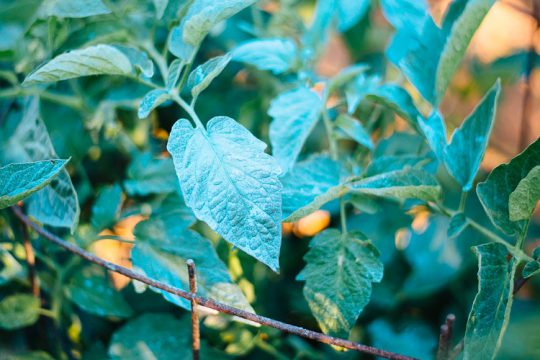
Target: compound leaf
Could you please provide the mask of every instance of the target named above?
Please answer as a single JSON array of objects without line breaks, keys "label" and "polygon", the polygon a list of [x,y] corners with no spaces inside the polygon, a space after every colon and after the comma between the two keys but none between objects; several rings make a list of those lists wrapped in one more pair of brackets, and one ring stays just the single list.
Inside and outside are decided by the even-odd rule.
[{"label": "compound leaf", "polygon": [[47,160],[38,162],[24,163],[14,163],[0,168],[0,209],[8,207],[13,205],[49,184],[64,168],[69,160]]},{"label": "compound leaf", "polygon": [[274,119],[270,125],[270,139],[272,144],[273,154],[279,162],[284,172],[291,170],[299,155],[305,141],[316,124],[323,106],[322,100],[316,93],[305,87],[301,87],[281,94],[273,100],[267,113]]},{"label": "compound leaf", "polygon": [[208,122],[206,131],[199,127],[193,128],[187,119],[179,120],[172,129],[168,144],[168,150],[173,157],[174,163],[186,203],[200,220],[205,222],[226,240],[277,271],[279,252],[281,241],[281,194],[282,186],[278,178],[281,172],[276,160],[264,152],[266,145],[255,137],[246,129],[229,117],[215,117]]},{"label": "compound leaf", "polygon": [[373,282],[381,282],[383,275],[383,265],[379,258],[379,254],[376,248],[359,233],[343,234],[336,229],[328,229],[316,236],[310,243],[310,250],[305,256],[306,266],[298,276],[299,280],[305,281],[303,292],[311,310],[324,332],[336,336],[347,336],[361,312],[369,301]]}]

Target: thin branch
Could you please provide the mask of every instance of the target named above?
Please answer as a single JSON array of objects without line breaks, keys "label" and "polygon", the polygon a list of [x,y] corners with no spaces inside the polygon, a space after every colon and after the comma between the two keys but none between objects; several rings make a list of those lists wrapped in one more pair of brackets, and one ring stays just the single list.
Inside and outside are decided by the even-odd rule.
[{"label": "thin branch", "polygon": [[445,325],[444,323],[441,327],[439,341],[439,345],[437,355],[437,360],[444,360],[448,359],[448,357],[452,340],[453,330],[453,326],[456,318],[454,314],[449,314],[446,318]]},{"label": "thin branch", "polygon": [[[192,348],[193,360],[200,360],[200,337],[199,318],[196,301],[194,297],[192,297],[191,302],[192,333]],[[194,261],[192,259],[188,259],[186,263],[188,268],[189,282],[190,293],[195,297],[197,290],[196,273]]]},{"label": "thin branch", "polygon": [[392,360],[417,360],[414,358],[402,355],[327,335],[282,322],[239,309],[207,298],[195,295],[180,289],[163,283],[118,265],[105,260],[90,253],[77,246],[62,239],[40,226],[33,222],[17,207],[10,208],[18,218],[41,235],[46,239],[86,260],[103,267],[108,270],[113,271],[156,288],[191,301],[193,299],[201,306],[207,307],[218,311],[222,313],[235,316],[267,326],[275,328],[284,332],[292,334],[323,343],[337,346]]}]

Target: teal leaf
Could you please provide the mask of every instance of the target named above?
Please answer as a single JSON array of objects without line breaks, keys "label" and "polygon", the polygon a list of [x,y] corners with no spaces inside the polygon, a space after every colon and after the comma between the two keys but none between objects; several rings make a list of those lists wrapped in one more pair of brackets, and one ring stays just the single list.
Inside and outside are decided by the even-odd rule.
[{"label": "teal leaf", "polygon": [[[78,223],[80,211],[77,194],[65,167],[50,184],[28,198],[26,202],[28,206],[28,214],[42,223],[52,226],[70,228],[72,233]],[[17,162],[28,162],[58,158],[55,151],[47,129],[39,116],[39,102],[36,96],[26,99],[23,117],[10,139],[6,147],[6,153],[7,157]]]},{"label": "teal leaf", "polygon": [[8,330],[13,330],[23,328],[34,324],[39,319],[40,303],[39,299],[31,295],[25,294],[17,294],[6,297],[0,301],[0,328]]},{"label": "teal leaf", "polygon": [[491,172],[486,181],[479,183],[476,190],[480,201],[493,224],[500,230],[509,235],[521,234],[524,230],[526,225],[526,221],[513,221],[510,219],[509,206],[509,199],[511,194],[516,188],[521,180],[526,177],[531,170],[540,163],[540,139],[538,139],[520,154],[514,158],[507,164],[500,165]]},{"label": "teal leaf", "polygon": [[152,194],[159,194],[170,193],[179,190],[177,177],[172,159],[168,158],[155,158],[149,153],[142,153],[133,158],[127,169],[127,178],[124,182],[125,191],[130,195],[141,196],[146,196]]},{"label": "teal leaf", "polygon": [[463,232],[467,225],[467,219],[464,213],[460,212],[452,216],[450,220],[449,226],[447,232],[448,238],[452,238],[456,237]]},{"label": "teal leaf", "polygon": [[406,323],[406,325],[396,329],[387,321],[378,319],[372,322],[367,329],[369,334],[373,340],[372,345],[378,348],[412,357],[419,359],[434,359],[434,351],[437,345],[437,337],[429,325],[425,323],[416,321]]},{"label": "teal leaf", "polygon": [[[392,6],[383,6],[387,15],[397,28],[397,32],[391,44],[387,50],[387,55],[390,61],[396,65],[419,91],[426,100],[435,105],[439,103],[464,55],[474,33],[496,0],[473,0],[465,2],[460,0],[452,3],[443,21],[442,28],[438,27],[430,16],[421,17],[420,12],[424,6],[418,5],[411,6],[411,2],[393,2]],[[407,14],[407,10],[412,10],[409,15],[403,16],[402,20],[397,20],[397,14]]]},{"label": "teal leaf", "polygon": [[46,186],[62,171],[69,160],[46,160],[37,162],[25,163],[14,163],[0,168],[0,209],[14,205],[19,201],[27,197]]},{"label": "teal leaf", "polygon": [[133,315],[133,310],[123,297],[121,293],[114,289],[111,285],[108,277],[108,273],[103,269],[94,265],[90,265],[77,272],[73,275],[65,288],[65,291],[68,298],[81,309],[91,314],[102,317],[108,317],[127,318]]},{"label": "teal leaf", "polygon": [[418,118],[420,113],[416,107],[412,98],[408,92],[400,86],[393,84],[384,84],[374,88],[370,91],[366,91],[365,98],[373,101],[391,110],[408,122],[413,129],[418,129]]},{"label": "teal leaf", "polygon": [[64,18],[81,18],[112,13],[101,0],[45,0],[41,6],[39,12],[41,17],[47,17],[54,16]]},{"label": "teal leaf", "polygon": [[231,59],[231,54],[227,54],[222,56],[216,57],[213,58],[201,65],[191,72],[189,76],[187,85],[190,90],[191,88],[191,95],[195,98],[209,86],[212,82],[225,68]]},{"label": "teal leaf", "polygon": [[383,13],[386,18],[396,29],[400,30],[409,27],[419,29],[422,27],[426,17],[429,16],[429,12],[428,5],[425,0],[381,0],[381,8]]},{"label": "teal leaf", "polygon": [[356,24],[367,12],[370,6],[370,0],[337,0],[336,5],[335,16],[337,20],[337,26],[339,31],[343,32],[348,30]]},{"label": "teal leaf", "polygon": [[518,262],[513,257],[509,259],[509,253],[505,246],[497,243],[490,243],[474,247],[479,261],[478,279],[480,284],[468,319],[464,341],[464,359],[494,359],[501,344],[509,319],[513,297],[514,276]]},{"label": "teal leaf", "polygon": [[383,276],[383,265],[379,258],[378,250],[360,233],[342,234],[338,229],[329,229],[319,234],[311,240],[309,252],[304,257],[306,265],[297,278],[305,283],[303,293],[313,314],[317,320],[323,332],[334,336],[347,337],[361,312],[368,303],[371,295],[372,283],[381,281]]},{"label": "teal leaf", "polygon": [[151,112],[165,102],[171,98],[168,91],[161,89],[154,89],[147,93],[142,100],[139,106],[138,115],[139,119],[147,118]]},{"label": "teal leaf", "polygon": [[540,261],[536,260],[532,260],[534,261],[529,261],[524,267],[522,272],[522,276],[526,279],[536,275],[540,274]]},{"label": "teal leaf", "polygon": [[168,71],[168,75],[166,83],[166,88],[170,91],[176,87],[178,81],[183,68],[184,68],[184,61],[179,59],[174,59],[176,60],[172,61],[169,67]]},{"label": "teal leaf", "polygon": [[281,94],[273,100],[267,113],[274,119],[270,125],[270,138],[274,155],[278,161],[284,172],[291,170],[299,155],[304,143],[315,126],[319,118],[324,104],[318,94],[307,88],[301,87]]},{"label": "teal leaf", "polygon": [[267,70],[271,71],[275,74],[282,74],[293,68],[296,62],[297,56],[297,49],[295,43],[288,39],[273,38],[271,39],[263,39],[251,40],[241,44],[232,51],[232,56],[235,61],[243,62],[251,65],[261,70]]},{"label": "teal leaf", "polygon": [[281,239],[281,194],[282,186],[278,178],[281,172],[276,160],[264,152],[266,145],[255,137],[246,129],[229,117],[215,117],[208,122],[207,131],[198,127],[194,129],[188,121],[184,119],[177,122],[172,129],[167,148],[173,157],[174,163],[186,203],[194,212],[197,218],[205,222],[226,240],[270,267],[275,271],[279,268],[278,262]]},{"label": "teal leaf", "polygon": [[167,7],[169,2],[169,0],[153,0],[154,5],[156,12],[156,17],[158,20],[162,18]]},{"label": "teal leaf", "polygon": [[383,155],[372,160],[366,170],[364,174],[365,177],[368,177],[397,170],[401,170],[407,167],[415,168],[413,167],[419,168],[423,166],[432,162],[433,158],[429,156],[403,155]]},{"label": "teal leaf", "polygon": [[131,320],[113,334],[109,349],[109,356],[114,360],[142,360],[165,359],[187,359],[191,357],[191,328],[189,323],[177,319],[170,314],[146,313],[135,319]]},{"label": "teal leaf", "polygon": [[369,76],[365,74],[361,73],[356,77],[354,81],[350,82],[345,89],[345,94],[347,102],[348,110],[348,114],[353,114],[356,110],[362,100],[369,94],[375,91],[380,85],[381,80],[379,76]]},{"label": "teal leaf", "polygon": [[425,119],[419,116],[418,118],[418,122],[422,132],[431,148],[440,162],[444,162],[445,158],[445,151],[447,144],[447,133],[446,126],[444,120],[442,116],[438,111],[434,111],[427,119]]},{"label": "teal leaf", "polygon": [[151,78],[154,74],[154,65],[146,52],[137,49],[132,47],[120,45],[114,45],[115,48],[119,50],[127,57],[134,68],[136,74],[142,73],[146,77]]},{"label": "teal leaf", "polygon": [[381,174],[355,181],[349,184],[350,191],[354,193],[394,198],[399,200],[412,199],[417,199],[427,201],[436,201],[440,195],[441,187],[433,176],[422,169],[408,168],[403,170],[399,170]]},{"label": "teal leaf", "polygon": [[526,177],[521,180],[515,190],[510,194],[509,201],[509,212],[511,221],[529,220],[533,212],[540,197],[540,165],[537,165],[528,173]]},{"label": "teal leaf", "polygon": [[20,355],[16,355],[12,357],[10,357],[10,360],[55,360],[52,356],[47,353],[43,351],[31,351]]},{"label": "teal leaf", "polygon": [[338,74],[331,78],[328,82],[328,92],[331,93],[336,90],[344,87],[352,83],[356,79],[369,69],[369,66],[365,64],[353,64],[341,70]]},{"label": "teal leaf", "polygon": [[25,274],[25,270],[13,255],[2,247],[0,247],[0,286],[4,285],[15,279],[24,279]]},{"label": "teal leaf", "polygon": [[[108,45],[95,45],[86,48],[65,53],[57,56],[44,65],[38,68],[28,75],[24,81],[23,86],[29,86],[44,83],[55,82],[68,79],[86,76],[97,75],[131,75],[135,73],[135,64],[132,63],[129,56],[116,47]],[[142,73],[148,73],[149,69],[148,62],[141,63],[139,58],[138,67],[144,69]]]},{"label": "teal leaf", "polygon": [[[134,233],[137,239],[136,244],[132,252],[133,265],[152,278],[178,288],[189,291],[189,281],[186,262],[190,258],[195,262],[197,270],[197,278],[198,294],[250,312],[254,312],[238,286],[232,282],[225,265],[219,258],[210,241],[193,231],[186,229],[195,221],[189,210],[184,207],[171,212],[160,214],[138,224],[135,229]],[[155,288],[167,300],[186,309],[190,309],[190,301]]]},{"label": "teal leaf", "polygon": [[173,28],[169,42],[169,49],[173,55],[190,63],[196,50],[200,45],[202,41],[215,25],[233,16],[242,10],[255,3],[257,0],[226,0],[217,2],[213,0],[193,0],[189,6],[187,12],[181,21],[179,25]]},{"label": "teal leaf", "polygon": [[340,177],[340,167],[338,163],[333,160],[327,155],[317,154],[304,161],[297,163],[293,170],[281,178],[283,186],[283,218],[287,221],[295,221],[308,214],[302,211],[296,212],[317,200],[317,197],[324,194],[332,188],[339,185]]},{"label": "teal leaf", "polygon": [[117,184],[111,186],[107,186],[101,189],[95,202],[92,207],[91,224],[95,229],[100,230],[107,228],[116,223],[119,218],[122,202],[122,188]]},{"label": "teal leaf", "polygon": [[449,144],[445,149],[445,164],[452,176],[461,184],[464,191],[469,191],[472,187],[474,179],[486,150],[495,116],[497,100],[500,92],[500,80],[494,85],[464,122],[454,133]]},{"label": "teal leaf", "polygon": [[346,114],[341,114],[336,120],[335,125],[351,138],[360,144],[371,150],[374,146],[370,136],[364,128],[360,122],[360,121]]}]

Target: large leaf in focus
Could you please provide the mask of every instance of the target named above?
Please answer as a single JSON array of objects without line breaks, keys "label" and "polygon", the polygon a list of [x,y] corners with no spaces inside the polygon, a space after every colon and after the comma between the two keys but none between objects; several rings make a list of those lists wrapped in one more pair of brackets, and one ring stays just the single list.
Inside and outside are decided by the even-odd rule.
[{"label": "large leaf in focus", "polygon": [[295,221],[308,214],[300,210],[316,200],[318,196],[325,194],[328,190],[338,185],[340,180],[340,168],[339,164],[326,155],[318,154],[313,156],[306,160],[298,163],[291,171],[281,178],[283,186],[283,218],[289,221]]},{"label": "large leaf in focus", "polygon": [[82,18],[91,16],[107,14],[111,12],[104,4],[101,0],[45,0],[40,9],[40,16],[45,17],[54,16],[68,18]]},{"label": "large leaf in focus", "polygon": [[95,45],[86,48],[69,52],[59,55],[51,60],[28,75],[24,81],[23,85],[28,86],[43,83],[47,83],[85,76],[98,75],[134,75],[138,68],[147,75],[152,73],[149,68],[151,67],[149,60],[144,60],[145,54],[137,50],[128,48],[123,48],[130,50],[122,51],[120,47],[116,47],[108,45]]},{"label": "large leaf in focus", "polygon": [[509,206],[510,220],[512,221],[529,220],[533,212],[540,197],[540,165],[537,165],[528,173],[526,177],[521,180],[515,190],[510,194],[509,201]]},{"label": "large leaf in focus", "polygon": [[17,329],[29,326],[35,323],[39,319],[40,301],[36,297],[26,294],[18,294],[16,295],[12,295],[5,298],[0,301],[0,328],[11,330]]},{"label": "large leaf in focus", "polygon": [[179,190],[177,177],[175,171],[172,159],[168,158],[155,158],[149,153],[143,153],[136,156],[131,162],[127,170],[127,178],[124,182],[125,191],[130,195],[145,196],[152,194],[170,193]]},{"label": "large leaf in focus", "polygon": [[520,154],[514,158],[507,164],[500,165],[492,171],[486,180],[477,186],[477,194],[485,210],[493,224],[502,231],[509,235],[521,234],[524,230],[526,225],[526,221],[513,221],[510,219],[509,206],[509,199],[511,194],[516,188],[521,180],[536,166],[540,165],[540,139],[538,139]]},{"label": "large leaf in focus", "polygon": [[42,161],[29,163],[14,163],[0,168],[0,209],[8,207],[13,205],[49,184],[60,172],[65,166],[68,160],[46,160]]},{"label": "large leaf in focus", "polygon": [[464,191],[469,191],[472,187],[475,176],[479,168],[486,149],[493,125],[495,117],[496,107],[497,100],[500,92],[500,82],[498,81],[485,96],[474,110],[459,128],[455,130],[450,142],[446,147],[444,153],[446,166],[451,174],[462,186]]},{"label": "large leaf in focus", "polygon": [[507,248],[501,244],[495,243],[490,243],[475,247],[479,262],[478,278],[479,282],[479,289],[475,299],[468,319],[464,341],[464,359],[494,359],[498,349],[501,344],[509,319],[513,297],[514,277],[518,262],[509,255]]},{"label": "large leaf in focus", "polygon": [[273,100],[267,113],[273,118],[270,128],[270,139],[272,144],[273,154],[279,162],[284,172],[291,170],[302,148],[305,141],[316,124],[323,106],[322,100],[316,93],[305,87],[301,87],[281,94]]},{"label": "large leaf in focus", "polygon": [[[385,12],[389,18],[398,28],[395,36],[387,51],[387,56],[404,74],[419,91],[425,99],[434,104],[439,103],[464,55],[467,48],[476,30],[493,4],[495,0],[460,0],[452,2],[440,29],[430,16],[423,17],[419,14],[421,10],[418,5],[412,6],[410,1],[394,1],[389,4],[384,5]],[[410,16],[403,16],[403,21],[397,21],[395,14],[405,14],[412,9]],[[424,8],[425,13],[428,14],[428,9]]]},{"label": "large leaf in focus", "polygon": [[188,322],[178,320],[170,314],[156,314],[148,313],[130,321],[113,334],[109,350],[109,356],[115,360],[145,360],[168,359],[187,359],[191,357],[191,329]]},{"label": "large leaf in focus", "polygon": [[[77,195],[67,171],[63,169],[49,185],[33,195],[28,200],[28,214],[45,224],[58,227],[67,227],[73,231],[79,221],[79,205]],[[39,102],[36,96],[26,100],[23,117],[5,148],[7,157],[18,162],[26,162],[57,158],[56,154],[46,127],[39,116]]]},{"label": "large leaf in focus", "polygon": [[200,220],[204,221],[227,241],[246,252],[276,271],[279,267],[278,259],[281,241],[281,194],[282,186],[278,178],[281,171],[275,159],[264,152],[266,144],[256,138],[246,129],[229,117],[215,117],[208,122],[206,131],[200,127],[195,128],[185,119],[176,122],[171,132],[167,148],[172,155],[186,203]]},{"label": "large leaf in focus", "polygon": [[[227,268],[221,261],[214,250],[210,241],[193,231],[186,229],[193,221],[191,214],[184,214],[188,211],[185,207],[182,211],[175,211],[152,217],[148,220],[138,224],[135,229],[136,245],[132,252],[133,265],[152,278],[189,292],[189,280],[187,269],[186,260],[191,259],[195,262],[197,269],[198,294],[252,312],[254,312],[237,285],[233,283],[228,273]],[[169,301],[190,310],[190,302],[183,298],[155,289]]]},{"label": "large leaf in focus", "polygon": [[379,254],[376,248],[360,233],[342,234],[339,230],[329,229],[316,236],[310,243],[310,249],[304,258],[307,264],[297,278],[306,282],[303,292],[311,310],[324,332],[333,336],[346,337],[363,309],[369,301],[371,294],[372,282],[381,282],[383,275],[383,265],[379,258]]},{"label": "large leaf in focus", "polygon": [[107,272],[103,268],[91,265],[84,268],[73,275],[65,288],[66,293],[69,299],[81,309],[91,314],[103,317],[110,317],[127,318],[133,315],[133,311],[120,292],[115,289],[110,282]]},{"label": "large leaf in focus", "polygon": [[94,228],[98,230],[101,230],[114,224],[119,219],[122,202],[122,188],[117,184],[109,186],[107,186],[101,189],[92,207],[91,223]]},{"label": "large leaf in focus", "polygon": [[201,42],[212,29],[217,24],[233,16],[242,10],[256,2],[256,0],[225,0],[221,1],[207,0],[193,0],[179,25],[173,28],[169,42],[169,49],[173,55],[186,61],[190,62]]},{"label": "large leaf in focus", "polygon": [[209,60],[192,71],[189,76],[187,85],[190,90],[193,97],[195,98],[208,87],[211,83],[225,68],[231,59],[231,54],[227,54],[222,56],[216,57]]},{"label": "large leaf in focus", "polygon": [[294,42],[288,39],[272,38],[274,39],[262,39],[252,40],[241,44],[233,50],[232,55],[234,60],[246,63],[252,65],[261,70],[269,70],[276,74],[281,74],[291,69],[295,64],[297,56],[297,49]]}]

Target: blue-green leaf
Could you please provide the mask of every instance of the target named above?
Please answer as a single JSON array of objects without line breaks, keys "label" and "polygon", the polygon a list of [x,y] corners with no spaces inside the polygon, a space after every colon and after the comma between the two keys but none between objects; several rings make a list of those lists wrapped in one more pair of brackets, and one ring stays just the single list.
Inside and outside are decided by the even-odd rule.
[{"label": "blue-green leaf", "polygon": [[371,150],[374,146],[370,136],[359,121],[350,116],[351,115],[343,114],[336,119],[335,125],[340,129],[348,136],[360,144]]},{"label": "blue-green leaf", "polygon": [[516,188],[521,180],[526,177],[531,170],[540,163],[540,139],[538,139],[520,154],[514,158],[507,164],[500,165],[492,171],[486,180],[478,185],[476,190],[480,201],[493,224],[502,231],[509,235],[521,234],[524,230],[527,222],[523,220],[517,221],[510,220],[509,205],[509,199],[511,194]]},{"label": "blue-green leaf", "polygon": [[480,166],[481,161],[485,153],[495,117],[497,100],[500,92],[500,81],[496,83],[460,127],[454,133],[449,144],[445,149],[444,153],[446,166],[451,174],[462,186],[464,191],[469,191],[472,187],[475,176]]},{"label": "blue-green leaf", "polygon": [[156,17],[158,20],[162,18],[167,7],[169,2],[169,0],[153,0],[154,6],[156,10]]},{"label": "blue-green leaf", "polygon": [[192,208],[197,218],[205,222],[226,240],[266,264],[275,271],[279,268],[278,259],[281,240],[281,194],[282,186],[278,178],[281,171],[276,161],[264,151],[267,145],[257,139],[246,129],[229,117],[216,117],[208,122],[207,131],[198,127],[194,129],[186,119],[177,122],[172,129],[168,144],[168,149],[172,156],[187,206]]},{"label": "blue-green leaf", "polygon": [[380,85],[381,80],[379,76],[368,76],[361,73],[354,81],[350,82],[345,90],[345,94],[347,102],[349,115],[350,114],[354,113],[362,100],[369,94],[375,91]]},{"label": "blue-green leaf", "polygon": [[432,162],[433,158],[429,156],[403,155],[390,155],[386,156],[381,156],[376,158],[371,161],[364,174],[364,176],[368,177],[372,176],[397,170],[401,170],[407,167],[421,167]]},{"label": "blue-green leaf", "polygon": [[92,208],[91,223],[94,228],[98,230],[101,230],[114,224],[119,218],[122,202],[122,188],[117,184],[104,187],[100,192]]},{"label": "blue-green leaf", "polygon": [[425,136],[428,143],[435,154],[437,158],[440,162],[444,162],[445,158],[445,151],[447,144],[447,133],[446,126],[444,120],[442,116],[438,111],[435,111],[426,119],[420,116],[418,117],[418,121],[420,128]]},{"label": "blue-green leaf", "polygon": [[511,221],[529,220],[533,212],[540,197],[540,165],[537,165],[528,173],[526,177],[521,180],[515,190],[510,194],[509,201],[509,212]]},{"label": "blue-green leaf", "polygon": [[217,2],[213,0],[193,0],[189,7],[186,14],[182,19],[179,25],[173,28],[169,42],[169,49],[173,55],[190,63],[195,52],[203,40],[215,25],[233,16],[242,10],[256,2],[256,0],[225,0]]},{"label": "blue-green leaf", "polygon": [[127,178],[124,182],[125,191],[130,195],[145,196],[152,194],[159,194],[170,193],[179,190],[177,177],[175,171],[172,159],[168,158],[155,158],[149,153],[143,153],[135,157],[131,162],[127,170]]},{"label": "blue-green leaf", "polygon": [[38,162],[24,163],[14,163],[0,168],[0,209],[8,207],[27,197],[46,186],[63,170],[69,160],[47,160]]},{"label": "blue-green leaf", "polygon": [[291,170],[299,155],[304,143],[316,124],[323,106],[322,100],[316,93],[305,87],[301,87],[281,94],[272,101],[268,114],[273,118],[270,128],[270,139],[272,144],[273,154],[279,162],[284,172]]},{"label": "blue-green leaf", "polygon": [[342,234],[338,229],[328,229],[316,236],[310,243],[310,250],[305,256],[306,266],[298,276],[298,280],[305,281],[303,292],[311,310],[323,331],[334,336],[346,337],[363,309],[369,301],[373,282],[381,282],[383,275],[383,265],[379,258],[378,250],[360,233],[354,233]]},{"label": "blue-green leaf", "polygon": [[176,86],[180,76],[181,72],[184,67],[184,61],[180,59],[175,59],[170,65],[168,71],[168,75],[167,79],[166,84],[167,89],[170,91]]},{"label": "blue-green leaf", "polygon": [[468,319],[464,341],[464,360],[475,359],[494,359],[501,344],[509,319],[513,297],[514,277],[518,262],[512,257],[508,258],[509,254],[506,247],[497,243],[490,243],[475,247],[479,262],[478,278],[479,282],[479,288]]},{"label": "blue-green leaf", "polygon": [[[211,242],[195,232],[187,229],[194,221],[194,217],[186,207],[154,216],[148,220],[140,223],[136,227],[134,233],[137,239],[132,255],[134,266],[149,276],[170,285],[189,291],[189,280],[187,271],[186,260],[191,259],[195,262],[197,269],[198,294],[248,311],[254,312],[237,285],[233,283],[228,273],[227,268],[219,258],[212,246]],[[155,288],[155,291],[159,292],[169,301],[186,309],[190,309],[190,301]]]},{"label": "blue-green leaf", "polygon": [[45,17],[53,16],[65,18],[81,18],[99,15],[108,14],[111,12],[101,0],[45,0],[41,6],[40,11],[40,16]]},{"label": "blue-green leaf", "polygon": [[252,40],[241,44],[231,52],[234,60],[252,65],[261,70],[267,70],[271,71],[275,74],[280,74],[288,71],[294,66],[297,58],[297,49],[295,43],[288,39],[273,38],[271,39],[262,39]]},{"label": "blue-green leaf", "polygon": [[463,232],[467,225],[467,219],[464,213],[461,212],[456,214],[451,217],[447,232],[448,237],[451,238],[457,237],[459,234]]},{"label": "blue-green leaf", "polygon": [[381,6],[383,13],[386,18],[396,29],[400,30],[406,28],[420,29],[422,27],[426,17],[429,16],[429,12],[428,5],[425,0],[381,0]]},{"label": "blue-green leaf", "polygon": [[230,53],[225,55],[213,58],[201,65],[191,72],[189,76],[187,85],[191,90],[191,95],[195,98],[210,85],[213,80],[223,71],[231,59]]},{"label": "blue-green leaf", "polygon": [[40,303],[39,299],[31,295],[25,294],[17,294],[6,297],[0,301],[0,328],[8,330],[14,330],[29,326],[35,323],[38,319],[40,315]]},{"label": "blue-green leaf", "polygon": [[147,93],[142,100],[139,106],[138,117],[141,119],[148,117],[151,112],[165,102],[171,98],[168,91],[161,89],[154,89]]}]

